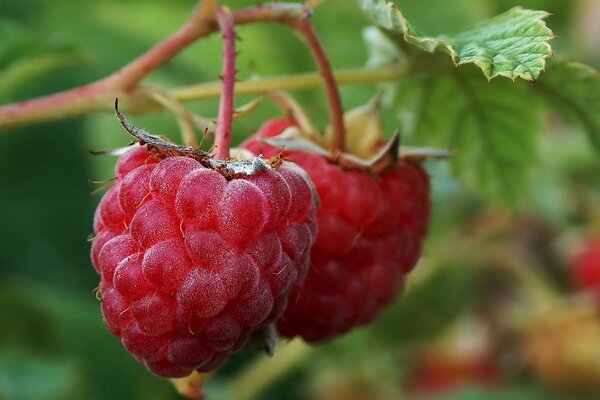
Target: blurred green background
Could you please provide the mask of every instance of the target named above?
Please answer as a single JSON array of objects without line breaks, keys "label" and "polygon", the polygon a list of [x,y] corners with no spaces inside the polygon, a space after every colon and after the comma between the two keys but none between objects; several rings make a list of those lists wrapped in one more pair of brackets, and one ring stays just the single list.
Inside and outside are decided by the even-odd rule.
[{"label": "blurred green background", "polygon": [[[92,233],[93,212],[101,196],[91,194],[96,187],[88,181],[112,178],[115,158],[90,156],[89,151],[122,147],[130,140],[111,113],[97,114],[0,132],[0,399],[15,400],[44,399],[178,399],[170,383],[154,377],[131,358],[103,326],[98,302],[92,293],[99,280],[89,260],[88,236]],[[448,251],[448,245],[469,249],[474,233],[463,228],[479,224],[482,217],[507,221],[501,235],[514,239],[514,232],[543,241],[532,253],[559,289],[566,287],[563,262],[547,252],[549,239],[576,238],[584,237],[598,211],[600,165],[582,135],[574,133],[557,118],[550,115],[541,145],[540,163],[525,209],[514,215],[480,200],[447,171],[443,163],[429,166],[434,190],[434,216],[422,266],[418,266],[406,298],[389,309],[374,325],[302,355],[258,397],[268,399],[403,398],[414,364],[414,353],[461,321],[479,319],[481,304],[496,276],[478,265],[480,258],[466,260],[458,250]],[[84,3],[68,0],[1,0],[0,5],[0,103],[8,103],[88,83],[114,71],[184,24],[195,4],[192,0],[91,0]],[[596,1],[532,0],[455,0],[398,0],[408,17],[426,33],[451,32],[520,4],[553,12],[547,23],[561,36],[552,46],[566,56],[600,66],[600,38]],[[283,26],[257,25],[239,28],[241,54],[238,61],[241,78],[310,71],[316,69],[304,45]],[[362,66],[367,59],[360,32],[367,24],[354,1],[326,0],[312,18],[335,68]],[[144,82],[168,88],[217,80],[221,67],[221,43],[217,35],[192,45]],[[506,383],[490,389],[465,388],[435,398],[469,399],[507,399],[562,398],[516,367],[511,369]],[[247,354],[234,357],[209,385],[208,394],[217,399],[247,364],[263,355]],[[137,125],[179,141],[177,122],[167,111],[156,114],[131,118]],[[320,128],[326,126],[327,108],[322,90],[308,90],[293,94]],[[253,114],[235,124],[235,143],[255,132],[262,122],[279,111],[266,102]],[[377,92],[376,86],[343,86],[341,92],[346,109],[365,103]],[[191,103],[189,109],[212,118],[217,112],[217,99]],[[396,116],[394,110],[384,110],[386,132],[393,132]],[[253,5],[255,1],[223,1],[232,8]],[[239,105],[254,98],[248,95],[235,100]],[[278,369],[277,355],[269,368]]]}]

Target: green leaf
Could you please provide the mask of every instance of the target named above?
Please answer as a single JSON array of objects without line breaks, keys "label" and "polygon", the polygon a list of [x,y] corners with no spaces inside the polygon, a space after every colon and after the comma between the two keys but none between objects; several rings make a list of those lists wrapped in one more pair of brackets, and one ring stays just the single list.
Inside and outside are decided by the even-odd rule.
[{"label": "green leaf", "polygon": [[447,53],[455,65],[473,64],[480,68],[486,77],[490,80],[500,75],[514,80],[520,78],[527,80],[535,80],[545,68],[546,59],[553,53],[548,41],[556,37],[543,20],[549,14],[543,11],[529,10],[517,7],[477,25],[472,28],[454,35],[427,36],[418,34],[402,13],[393,3],[382,0],[360,0],[363,13],[376,25],[392,38],[397,45],[405,51],[412,51],[404,45],[408,43],[430,53]]},{"label": "green leaf", "polygon": [[520,196],[527,186],[530,171],[536,160],[537,135],[540,119],[538,103],[535,97],[530,96],[528,84],[499,80],[488,83],[467,69],[459,71],[449,70],[426,73],[404,80],[398,85],[396,103],[399,110],[401,132],[418,137],[420,143],[446,147],[456,152],[451,162],[454,172],[462,174],[484,195],[514,208],[518,206]]},{"label": "green leaf", "polygon": [[561,59],[555,59],[548,63],[548,73],[534,85],[534,89],[560,114],[571,123],[584,129],[591,143],[600,151],[600,72],[586,65]]}]

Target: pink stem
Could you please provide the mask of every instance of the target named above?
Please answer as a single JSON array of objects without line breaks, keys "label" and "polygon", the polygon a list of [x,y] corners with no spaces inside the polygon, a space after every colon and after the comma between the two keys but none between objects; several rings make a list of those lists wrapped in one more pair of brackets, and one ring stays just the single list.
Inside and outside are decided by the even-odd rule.
[{"label": "pink stem", "polygon": [[339,152],[344,152],[346,147],[345,132],[345,126],[343,114],[343,108],[336,80],[331,65],[325,52],[312,25],[306,16],[297,20],[292,26],[303,36],[312,52],[317,63],[324,81],[327,93],[329,105],[330,120],[334,134],[334,151]]},{"label": "pink stem", "polygon": [[[158,44],[129,64],[113,74],[93,83],[69,90],[31,100],[0,106],[0,128],[44,121],[65,117],[81,115],[90,111],[111,109],[115,97],[121,97],[127,110],[127,98],[134,98],[137,94],[134,90],[142,79],[174,56],[194,41],[232,24],[231,22],[217,21],[214,16],[205,16],[198,18],[196,14],[189,22],[172,35]],[[334,131],[334,151],[345,151],[345,132],[342,107],[336,81],[327,57],[312,26],[306,18],[307,7],[296,3],[274,3],[240,10],[226,17],[217,15],[217,19],[227,19],[237,25],[261,22],[281,23],[293,27],[304,37],[314,55],[324,80],[328,96],[331,124]],[[233,112],[232,96],[225,93],[235,82],[234,56],[228,55],[226,40],[225,67],[223,78],[223,91],[219,121],[223,135],[218,149],[219,157],[229,154],[231,127],[231,119],[227,116]],[[228,79],[227,68],[228,63],[234,71]],[[137,100],[144,100],[142,93]]]},{"label": "pink stem", "polygon": [[234,28],[234,21],[231,13],[226,7],[220,7],[217,13],[217,21],[223,37],[224,43],[224,52],[223,56],[224,60],[222,79],[222,90],[216,127],[215,138],[215,145],[217,148],[217,158],[223,160],[228,160],[230,151],[231,135],[234,107],[234,90],[236,78],[236,70],[235,61],[237,56],[235,47],[236,35]]},{"label": "pink stem", "polygon": [[[206,19],[193,18],[185,25],[172,35],[158,44],[129,64],[113,74],[95,82],[76,88],[35,99],[0,106],[0,128],[3,128],[85,114],[86,112],[100,110],[111,110],[116,96],[124,100],[124,109],[127,110],[127,96],[133,94],[133,90],[144,77],[172,58],[180,51],[194,41],[219,30],[218,24],[214,16]],[[301,4],[289,3],[277,3],[246,8],[233,13],[233,19],[236,25],[260,22],[269,22],[289,24],[304,14],[305,8]]]}]

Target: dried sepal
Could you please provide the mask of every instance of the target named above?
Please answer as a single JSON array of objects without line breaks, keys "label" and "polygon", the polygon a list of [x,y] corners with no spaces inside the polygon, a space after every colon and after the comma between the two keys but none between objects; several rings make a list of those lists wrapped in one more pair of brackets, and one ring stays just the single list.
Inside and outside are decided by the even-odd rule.
[{"label": "dried sepal", "polygon": [[453,151],[447,149],[443,149],[426,147],[400,146],[399,150],[400,154],[400,159],[406,160],[417,161],[423,161],[431,159],[435,159],[440,160],[449,158],[453,156]]},{"label": "dried sepal", "polygon": [[399,159],[400,135],[397,131],[392,138],[369,160],[364,160],[351,154],[346,153],[342,153],[337,156],[336,159],[338,165],[347,170],[360,170],[368,173],[371,175],[380,175],[396,165]]},{"label": "dried sepal", "polygon": [[197,148],[186,146],[181,146],[171,143],[168,139],[153,135],[129,123],[121,113],[118,108],[118,98],[115,102],[115,112],[123,127],[133,136],[138,140],[140,145],[145,146],[158,158],[165,158],[175,156],[181,156],[193,158],[205,167],[217,171],[227,179],[234,179],[246,175],[250,175],[262,172],[269,169],[279,167],[282,162],[279,155],[265,161],[261,156],[238,160],[234,159],[222,160],[215,159],[212,155]]},{"label": "dried sepal", "polygon": [[[343,114],[346,128],[346,152],[362,159],[367,159],[371,157],[383,135],[383,122],[380,113],[380,109],[382,94],[377,95],[366,104],[352,109]],[[334,141],[333,130],[329,125],[324,132],[323,143],[324,147],[331,149]]]},{"label": "dried sepal", "polygon": [[266,353],[269,357],[273,357],[275,355],[275,351],[277,339],[277,332],[274,322],[262,327],[253,333],[245,347],[245,349],[252,350],[257,350]]},{"label": "dried sepal", "polygon": [[281,150],[290,151],[297,151],[318,154],[325,157],[331,157],[331,154],[317,143],[306,138],[298,128],[292,127],[287,129],[281,134],[271,138],[260,137],[259,139],[264,143]]}]

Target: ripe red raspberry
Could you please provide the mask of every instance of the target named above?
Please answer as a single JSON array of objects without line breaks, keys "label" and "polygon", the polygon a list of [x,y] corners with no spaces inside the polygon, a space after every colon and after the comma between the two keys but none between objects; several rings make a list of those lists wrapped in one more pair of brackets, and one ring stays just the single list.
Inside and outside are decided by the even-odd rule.
[{"label": "ripe red raspberry", "polygon": [[600,301],[600,236],[586,244],[585,248],[575,257],[571,265],[571,273],[572,279],[577,287],[584,290],[589,290],[595,294]]},{"label": "ripe red raspberry", "polygon": [[[429,181],[426,173],[419,165],[402,161],[380,176],[372,176],[363,172],[346,170],[318,155],[304,152],[286,152],[285,156],[298,164],[307,171],[315,185],[321,200],[321,206],[317,211],[319,233],[311,252],[311,265],[307,278],[293,291],[284,314],[277,324],[279,332],[286,337],[300,336],[308,342],[319,342],[332,338],[373,320],[384,307],[394,299],[403,285],[406,276],[415,265],[420,255],[422,242],[426,234],[430,211],[429,198]],[[265,124],[258,132],[258,136],[271,137],[281,133],[292,122],[282,119],[275,119]],[[277,149],[264,144],[255,137],[243,144],[246,149],[268,157],[276,153]]]},{"label": "ripe red raspberry", "polygon": [[406,392],[413,397],[426,397],[447,394],[466,386],[494,387],[499,386],[503,379],[503,375],[497,361],[493,359],[491,354],[447,353],[439,352],[422,354],[417,362],[406,386]]},{"label": "ripe red raspberry", "polygon": [[155,374],[165,377],[183,377],[195,370],[204,372],[216,369],[234,352],[242,348],[253,332],[278,318],[285,308],[291,289],[305,276],[309,262],[309,250],[315,238],[315,209],[311,190],[306,180],[293,170],[283,167],[228,180],[217,171],[205,167],[193,158],[176,156],[159,159],[142,146],[128,151],[117,162],[115,184],[103,197],[96,211],[94,229],[97,235],[92,246],[92,262],[101,276],[99,289],[105,326],[121,339],[125,348]]}]

